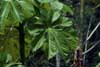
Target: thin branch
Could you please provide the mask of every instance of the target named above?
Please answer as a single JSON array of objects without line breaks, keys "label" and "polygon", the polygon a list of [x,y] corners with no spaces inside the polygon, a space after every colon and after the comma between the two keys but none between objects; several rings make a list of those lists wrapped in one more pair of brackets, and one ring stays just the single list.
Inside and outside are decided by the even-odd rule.
[{"label": "thin branch", "polygon": [[90,28],[92,24],[93,14],[90,19],[87,32],[86,37],[85,45],[86,45],[88,44],[88,40],[87,39],[89,35],[90,29]]},{"label": "thin branch", "polygon": [[100,8],[100,4],[97,5],[97,6],[93,8],[94,10],[98,8],[99,6]]},{"label": "thin branch", "polygon": [[55,64],[49,62],[48,64],[52,65],[50,66],[55,66]]},{"label": "thin branch", "polygon": [[[87,51],[88,44],[88,40],[87,40],[90,30],[90,28],[92,24],[93,14],[90,19],[87,32],[86,36],[85,47],[85,51]],[[84,54],[84,64],[86,59],[86,54]]]},{"label": "thin branch", "polygon": [[100,40],[98,41],[90,48],[86,51],[81,54],[85,54],[89,52],[94,48],[100,43]]},{"label": "thin branch", "polygon": [[[86,42],[88,37],[89,36],[90,28],[92,24],[93,14],[90,19],[90,20],[87,32],[86,36]],[[87,42],[84,43],[86,44]]]},{"label": "thin branch", "polygon": [[87,39],[88,40],[89,40],[97,29],[100,25],[100,22],[99,22],[94,29],[90,34]]}]

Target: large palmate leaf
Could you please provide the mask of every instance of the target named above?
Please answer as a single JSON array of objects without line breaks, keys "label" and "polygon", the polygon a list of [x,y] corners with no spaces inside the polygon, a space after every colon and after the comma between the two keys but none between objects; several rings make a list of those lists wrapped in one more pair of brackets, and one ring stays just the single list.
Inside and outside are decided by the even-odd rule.
[{"label": "large palmate leaf", "polygon": [[[76,47],[77,41],[75,40],[77,40],[74,36],[70,35],[67,35],[67,33],[63,31],[60,31],[56,29],[48,28],[50,29],[47,29],[46,33],[42,35],[42,37],[38,40],[36,44],[34,44],[33,52],[37,51],[38,49],[43,47],[44,46],[48,46],[48,59],[50,59],[56,55],[57,53],[58,50],[59,52],[61,55],[61,56],[65,57],[63,56],[67,56],[67,52],[70,50],[72,50]],[[36,41],[35,39],[34,41]],[[47,51],[46,49],[45,51]]]},{"label": "large palmate leaf", "polygon": [[[35,8],[37,8],[37,12],[35,17],[32,19],[34,19],[31,24],[30,22],[28,26],[27,24],[27,28],[29,29],[27,29],[30,35],[33,35],[33,40],[32,44],[33,46],[33,50],[32,48],[33,53],[40,49],[41,49],[45,50],[43,51],[47,53],[45,54],[48,55],[48,59],[50,59],[54,57],[57,53],[58,51],[60,55],[63,56],[63,57],[68,55],[68,51],[73,50],[76,46],[77,42],[76,44],[77,40],[76,37],[70,34],[70,32],[68,32],[72,29],[70,27],[72,26],[72,22],[68,17],[64,17],[63,14],[66,12],[70,12],[71,14],[71,8],[67,6],[67,7],[62,3],[57,0],[52,2],[52,0],[38,0],[38,2],[43,3],[37,7]],[[69,28],[68,29],[70,30],[63,30],[65,29]],[[33,30],[32,28],[31,26],[33,26]],[[38,11],[39,9],[39,13]],[[36,5],[36,2],[35,3]]]}]

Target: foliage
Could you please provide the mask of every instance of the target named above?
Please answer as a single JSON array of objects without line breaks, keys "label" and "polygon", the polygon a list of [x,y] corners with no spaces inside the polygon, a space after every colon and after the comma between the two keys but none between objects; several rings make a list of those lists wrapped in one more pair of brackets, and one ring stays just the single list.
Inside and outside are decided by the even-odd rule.
[{"label": "foliage", "polygon": [[[18,42],[19,38],[18,34],[19,35],[17,30],[16,29],[12,29],[11,31],[11,27],[9,30],[9,28],[5,28],[3,34],[0,35],[0,52],[5,52],[9,53],[13,56],[13,60],[15,60],[19,58],[19,49],[18,51],[19,47],[19,43]],[[9,49],[10,49],[10,50],[9,51]]]},{"label": "foliage", "polygon": [[[58,51],[59,53],[59,54],[65,58],[67,56],[68,58],[68,53],[75,49],[75,46],[76,48],[78,38],[76,37],[76,33],[74,29],[73,28],[73,23],[71,18],[65,17],[66,13],[66,12],[71,14],[72,16],[73,12],[73,11],[70,6],[66,5],[62,3],[57,0],[1,0],[0,5],[0,29],[3,30],[3,34],[1,30],[0,32],[2,39],[5,36],[9,38],[3,40],[2,42],[5,42],[5,44],[1,45],[0,46],[3,46],[4,51],[11,54],[14,61],[18,59],[19,59],[19,48],[15,48],[18,47],[19,47],[18,39],[19,31],[11,30],[13,28],[18,28],[20,23],[22,24],[25,23],[24,28],[25,35],[26,37],[24,38],[26,42],[25,47],[29,46],[28,47],[25,51],[28,57],[28,55],[31,48],[33,53],[33,54],[40,49],[42,49],[45,53],[46,57],[47,55],[49,60],[50,59],[54,57],[57,53]],[[6,67],[9,67],[12,65],[17,63],[11,63],[10,66],[8,63]],[[4,28],[6,29],[6,27],[11,27],[5,31],[4,30]],[[16,34],[17,32],[17,35],[13,35],[12,34]],[[11,36],[13,37],[8,37]],[[7,51],[9,50],[10,52]],[[20,67],[22,66],[17,66]],[[4,64],[6,64],[5,62]],[[7,35],[9,36],[6,36]],[[31,36],[33,37],[30,37]],[[26,45],[27,44],[29,45]],[[31,46],[33,47],[30,47]]]},{"label": "foliage", "polygon": [[[71,31],[72,21],[67,17],[62,16],[66,13],[63,12],[67,12],[72,13],[72,12],[71,8],[62,3],[58,1],[54,1],[52,2],[48,0],[49,1],[42,1],[38,0],[40,1],[38,2],[42,4],[38,6],[36,6],[37,10],[36,12],[37,12],[33,19],[35,20],[31,20],[31,22],[32,23],[28,24],[28,31],[32,36],[33,34],[33,39],[34,37],[33,41],[32,46],[33,44],[33,49],[32,51],[34,52],[41,48],[45,51],[46,55],[48,55],[48,59],[50,59],[56,55],[57,53],[58,50],[60,54],[64,56],[66,55],[67,57],[67,52],[72,49],[75,48],[76,43],[77,45],[76,37],[70,34],[74,32],[75,31]],[[33,25],[33,29],[32,27]]]},{"label": "foliage", "polygon": [[33,16],[34,12],[33,14],[34,10],[34,8],[32,4],[26,0],[1,0],[0,7],[0,24],[2,24],[2,26],[5,25],[11,25],[9,26],[13,25],[14,25],[14,26],[19,24],[20,23],[25,19],[30,17]]},{"label": "foliage", "polygon": [[9,54],[5,52],[1,52],[3,53],[0,53],[0,67],[16,67],[14,66],[19,67],[25,67],[20,63],[16,63],[12,62],[12,56]]}]

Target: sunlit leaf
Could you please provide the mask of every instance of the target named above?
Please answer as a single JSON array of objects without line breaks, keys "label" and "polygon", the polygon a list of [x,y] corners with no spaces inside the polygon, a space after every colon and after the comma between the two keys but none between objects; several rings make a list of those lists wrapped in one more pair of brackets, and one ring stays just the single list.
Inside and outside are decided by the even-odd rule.
[{"label": "sunlit leaf", "polygon": [[24,1],[18,1],[18,2],[22,8],[22,12],[24,13],[25,17],[29,17],[28,18],[34,14],[34,10],[33,5]]},{"label": "sunlit leaf", "polygon": [[63,9],[63,4],[61,2],[55,1],[51,3],[51,8],[56,11],[56,10],[59,11]]},{"label": "sunlit leaf", "polygon": [[37,0],[41,3],[48,3],[53,2],[53,0]]},{"label": "sunlit leaf", "polygon": [[19,22],[21,22],[21,19],[18,11],[16,7],[13,2],[12,0],[10,3],[12,7],[14,14],[15,17],[16,15],[16,20]]},{"label": "sunlit leaf", "polygon": [[0,23],[4,22],[7,18],[9,14],[10,10],[10,6],[9,2],[5,2],[7,3],[5,4],[4,9],[1,15]]},{"label": "sunlit leaf", "polygon": [[55,22],[60,16],[60,12],[56,12],[58,11],[54,12],[52,19],[52,22]]},{"label": "sunlit leaf", "polygon": [[53,41],[53,37],[51,32],[53,31],[49,29],[48,30],[48,42],[49,48],[48,55],[48,59],[50,59],[56,55],[57,51],[56,45],[54,44],[57,44]]}]

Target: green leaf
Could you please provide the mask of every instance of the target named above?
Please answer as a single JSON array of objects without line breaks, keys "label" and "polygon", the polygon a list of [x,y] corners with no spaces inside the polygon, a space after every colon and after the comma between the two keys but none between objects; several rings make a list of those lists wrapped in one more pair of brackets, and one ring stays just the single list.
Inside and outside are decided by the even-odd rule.
[{"label": "green leaf", "polygon": [[60,53],[62,56],[63,53],[61,47],[61,43],[58,38],[58,34],[54,29],[52,32],[53,35],[52,36],[54,37],[55,45],[57,49],[58,53]]},{"label": "green leaf", "polygon": [[10,6],[9,2],[5,2],[7,3],[5,4],[4,9],[1,15],[0,23],[4,22],[7,18],[9,14],[10,10]]},{"label": "green leaf", "polygon": [[15,62],[7,64],[3,67],[12,67],[14,65],[18,65],[18,67],[24,67],[24,66],[20,64],[22,63],[13,63]]},{"label": "green leaf", "polygon": [[29,34],[33,36],[35,36],[39,34],[38,31],[39,33],[40,29],[36,29],[34,30],[30,31],[32,30],[28,30]]},{"label": "green leaf", "polygon": [[40,6],[38,5],[36,0],[30,0],[31,3],[36,7]]},{"label": "green leaf", "polygon": [[7,53],[5,52],[0,52],[0,61],[5,62],[5,61],[7,57]]},{"label": "green leaf", "polygon": [[100,63],[99,62],[96,66],[96,67],[100,67]]},{"label": "green leaf", "polygon": [[6,63],[13,61],[12,60],[12,56],[9,54],[7,54]]},{"label": "green leaf", "polygon": [[62,22],[60,25],[64,27],[70,27],[72,25],[72,21],[67,18],[63,17]]},{"label": "green leaf", "polygon": [[13,13],[16,18],[16,21],[21,22],[20,14],[19,13],[17,9],[16,10],[16,6],[15,6],[13,1],[10,1],[10,3],[12,7]]},{"label": "green leaf", "polygon": [[100,58],[100,51],[98,54]]},{"label": "green leaf", "polygon": [[49,3],[55,1],[53,0],[37,0],[41,3]]},{"label": "green leaf", "polygon": [[49,59],[53,58],[56,54],[57,53],[57,49],[55,45],[55,42],[53,41],[53,37],[51,32],[53,31],[50,29],[48,29],[48,42],[49,48],[48,55],[48,59]]},{"label": "green leaf", "polygon": [[23,65],[19,65],[16,67],[25,67]]},{"label": "green leaf", "polygon": [[62,3],[58,1],[55,1],[51,3],[51,8],[55,11],[61,11],[63,8],[63,4]]},{"label": "green leaf", "polygon": [[[53,41],[49,44],[49,48],[48,59],[49,59],[53,58],[56,54],[57,53],[57,49],[55,45],[52,43]],[[50,42],[50,41],[49,40],[49,42]]]},{"label": "green leaf", "polygon": [[70,6],[66,5],[64,5],[62,10],[64,13],[68,12],[73,15],[73,11]]},{"label": "green leaf", "polygon": [[23,1],[18,1],[19,5],[22,7],[22,11],[24,15],[24,17],[28,18],[29,17],[33,15],[34,14],[34,10],[33,5],[27,2]]},{"label": "green leaf", "polygon": [[52,22],[54,22],[60,17],[60,13],[61,12],[58,11],[54,12],[52,19]]},{"label": "green leaf", "polygon": [[39,40],[35,45],[35,46],[32,51],[34,52],[38,50],[38,49],[42,47],[45,41],[45,39],[44,34],[46,33],[44,33]]},{"label": "green leaf", "polygon": [[10,67],[16,63],[11,63],[4,66],[5,67]]}]

